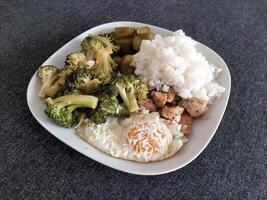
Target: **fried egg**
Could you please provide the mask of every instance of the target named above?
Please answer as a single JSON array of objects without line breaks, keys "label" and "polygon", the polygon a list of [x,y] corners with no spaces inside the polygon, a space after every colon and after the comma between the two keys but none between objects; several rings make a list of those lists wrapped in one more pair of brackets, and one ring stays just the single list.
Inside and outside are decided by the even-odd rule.
[{"label": "fried egg", "polygon": [[169,157],[176,153],[182,146],[184,142],[184,136],[180,131],[181,125],[176,122],[162,119],[156,111],[152,113],[142,113],[134,114],[129,118],[123,120],[119,120],[115,118],[110,118],[103,124],[96,124],[89,120],[85,120],[84,122],[76,131],[83,139],[98,149],[114,157],[141,162],[145,162],[161,160]]}]

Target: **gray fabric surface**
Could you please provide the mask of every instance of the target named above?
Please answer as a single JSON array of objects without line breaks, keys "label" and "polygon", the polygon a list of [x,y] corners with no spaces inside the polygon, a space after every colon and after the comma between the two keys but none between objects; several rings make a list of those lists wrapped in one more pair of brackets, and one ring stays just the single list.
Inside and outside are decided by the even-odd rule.
[{"label": "gray fabric surface", "polygon": [[[1,69],[0,78],[0,199],[242,199],[267,199],[267,176],[266,117],[267,23],[267,0],[211,1],[126,1],[59,1],[2,1],[0,3],[0,65]],[[189,35],[212,48],[224,58],[229,67],[232,77],[232,91],[226,113],[216,134],[209,145],[197,159],[187,166],[177,171],[165,175],[145,177],[128,174],[108,168],[78,153],[55,138],[37,123],[28,110],[25,96],[28,83],[35,70],[55,51],[78,34],[92,27],[106,22],[124,20],[149,23],[172,30],[183,29]]]}]

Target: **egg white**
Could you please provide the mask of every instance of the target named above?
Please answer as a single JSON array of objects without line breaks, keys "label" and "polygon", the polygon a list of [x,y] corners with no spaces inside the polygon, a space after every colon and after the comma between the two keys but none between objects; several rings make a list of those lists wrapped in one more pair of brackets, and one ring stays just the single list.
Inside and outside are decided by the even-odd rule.
[{"label": "egg white", "polygon": [[[141,162],[155,161],[165,159],[176,153],[182,146],[184,142],[184,137],[180,130],[181,126],[178,123],[160,118],[157,112],[151,113],[142,113],[134,114],[129,118],[123,120],[119,120],[115,118],[108,118],[107,122],[103,124],[96,124],[89,120],[85,120],[83,124],[76,130],[77,134],[83,138],[86,141],[98,149],[112,156],[119,158]],[[137,130],[133,137],[129,137],[132,130]],[[149,144],[152,140],[154,145]]]}]

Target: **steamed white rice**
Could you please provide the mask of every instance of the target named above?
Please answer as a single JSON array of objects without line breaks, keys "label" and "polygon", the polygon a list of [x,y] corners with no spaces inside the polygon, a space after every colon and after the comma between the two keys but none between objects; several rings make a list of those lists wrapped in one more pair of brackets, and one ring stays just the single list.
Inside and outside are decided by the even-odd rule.
[{"label": "steamed white rice", "polygon": [[185,35],[183,31],[181,30],[175,32],[174,36],[166,37],[161,37],[160,35],[156,35],[153,41],[143,40],[139,52],[134,55],[132,64],[136,67],[135,73],[143,78],[144,81],[148,82],[149,86],[151,89],[155,88],[160,91],[168,91],[169,86],[173,86],[178,95],[186,99],[195,97],[206,100],[210,102],[215,98],[221,96],[225,89],[217,83],[215,79],[221,70],[215,66],[209,63],[201,53],[197,52],[195,46],[197,42]]}]

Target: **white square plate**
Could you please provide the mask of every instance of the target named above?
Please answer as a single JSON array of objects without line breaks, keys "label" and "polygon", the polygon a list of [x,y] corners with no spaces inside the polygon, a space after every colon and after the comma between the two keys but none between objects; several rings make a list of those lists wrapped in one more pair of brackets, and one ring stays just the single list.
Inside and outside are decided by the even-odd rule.
[{"label": "white square plate", "polygon": [[[43,127],[57,138],[77,151],[90,158],[100,163],[118,170],[134,174],[145,175],[154,175],[167,173],[178,169],[186,165],[196,158],[204,149],[208,144],[215,133],[220,123],[225,111],[228,101],[230,93],[231,81],[230,73],[226,64],[221,57],[208,47],[198,42],[197,47],[198,51],[202,53],[209,62],[217,66],[223,70],[217,80],[226,89],[222,98],[216,101],[209,109],[209,118],[205,120],[198,119],[194,121],[193,130],[189,137],[189,142],[182,147],[174,156],[168,159],[161,161],[146,163],[139,163],[115,158],[103,153],[92,146],[75,134],[75,130],[73,128],[69,129],[63,128],[58,126],[45,115],[44,111],[44,106],[38,96],[41,85],[39,78],[35,72],[28,86],[27,93],[27,100],[30,111],[36,119]],[[89,33],[97,34],[103,32],[108,32],[113,31],[115,27],[128,26],[134,27],[145,26],[149,26],[153,32],[165,36],[173,35],[173,32],[165,29],[147,24],[132,22],[112,22],[95,27],[81,34],[66,44],[57,51],[41,65],[53,64],[59,67],[64,66],[64,62],[67,54],[81,50],[80,43]]]}]

